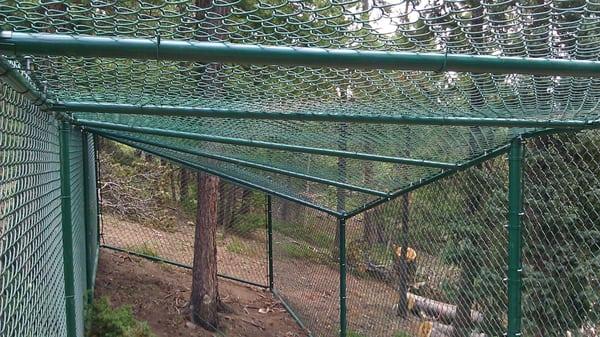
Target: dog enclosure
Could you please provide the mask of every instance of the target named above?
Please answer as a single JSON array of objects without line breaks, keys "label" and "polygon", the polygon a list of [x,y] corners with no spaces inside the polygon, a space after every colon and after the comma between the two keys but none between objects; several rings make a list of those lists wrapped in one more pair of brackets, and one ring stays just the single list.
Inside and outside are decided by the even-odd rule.
[{"label": "dog enclosure", "polygon": [[[231,249],[218,251],[220,276],[270,289],[311,336],[596,336],[600,318],[600,120],[598,109],[600,65],[598,4],[593,2],[403,1],[132,1],[121,2],[1,2],[0,67],[2,82],[0,102],[0,294],[0,336],[83,336],[85,303],[93,290],[99,245],[186,267],[191,264],[191,233],[153,235],[150,229],[101,224],[98,208],[95,136],[117,141],[191,169],[218,176],[230,183],[227,194],[239,188],[255,196],[252,210],[227,206],[231,213],[220,239]],[[131,248],[139,244],[152,248],[156,255]]]}]

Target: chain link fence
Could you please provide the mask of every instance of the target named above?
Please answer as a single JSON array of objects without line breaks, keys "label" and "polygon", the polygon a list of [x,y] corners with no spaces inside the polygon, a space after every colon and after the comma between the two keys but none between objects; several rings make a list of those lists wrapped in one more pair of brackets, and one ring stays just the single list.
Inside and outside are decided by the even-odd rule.
[{"label": "chain link fence", "polygon": [[561,133],[533,138],[527,142],[524,164],[523,281],[523,336],[565,336],[567,331],[573,336],[595,337],[600,335],[600,134],[595,130],[576,133]]},{"label": "chain link fence", "polygon": [[[523,159],[504,153],[392,199],[343,220],[317,209],[220,180],[218,208],[218,269],[222,277],[270,288],[312,336],[450,337],[459,336],[479,337],[502,336],[517,320],[522,335],[531,337],[564,336],[597,337],[600,323],[600,135],[596,130],[532,135],[525,138]],[[83,335],[85,296],[93,287],[98,248],[98,214],[97,210],[95,143],[92,135],[60,124],[4,84],[0,89],[0,160],[2,167],[0,198],[0,334],[10,337],[37,335],[64,336],[71,327],[79,337]],[[194,224],[184,222],[168,228],[105,214],[102,232],[103,245],[150,258],[189,267],[193,260]],[[507,228],[510,206],[510,159],[522,163],[522,195],[521,226]],[[508,231],[521,228],[520,266],[510,265],[512,239]],[[521,313],[506,310],[515,301],[510,282],[523,282],[518,292]],[[346,195],[339,189],[330,194],[329,203],[343,207]],[[61,153],[69,181],[61,191]],[[192,172],[187,170],[189,182],[185,195],[195,193]],[[363,180],[377,173],[365,167]],[[517,271],[518,280],[510,279],[510,271]],[[342,240],[346,249],[339,249]]]},{"label": "chain link fence", "polygon": [[[270,207],[264,194],[245,189],[221,180],[219,201],[218,268],[222,276],[253,284],[269,286],[303,327],[313,336],[338,336],[342,328],[341,317],[347,319],[347,336],[418,337],[503,336],[509,327],[509,274],[509,155],[505,151],[499,155],[346,219],[344,228],[346,247],[345,256],[341,257],[339,249],[340,219],[325,212],[278,197],[272,197]],[[517,317],[521,323],[523,336],[571,336],[596,337],[599,322],[600,242],[598,223],[600,211],[600,137],[594,130],[528,137],[524,143],[523,169],[522,252],[522,316]],[[186,225],[169,232],[109,219],[105,221],[103,235],[105,244],[124,250],[190,266],[193,256],[193,226]],[[334,193],[333,198],[342,206],[345,193]],[[341,294],[340,279],[345,279],[345,293]],[[345,275],[340,273],[340,259],[345,263]]]},{"label": "chain link fence", "polygon": [[[0,335],[4,337],[41,336],[66,336],[68,329],[74,329],[76,336],[84,336],[84,304],[92,287],[98,248],[97,234],[96,199],[93,137],[69,127],[63,131],[68,134],[67,143],[61,142],[59,124],[56,119],[36,106],[2,82],[0,88],[0,314]],[[61,183],[66,177],[61,174],[61,153],[69,157],[64,172],[68,172],[70,183],[68,187],[69,193],[61,192]],[[69,311],[65,299],[72,295],[74,310]],[[70,218],[66,218],[63,203],[69,200]],[[65,239],[66,228],[73,235],[67,239],[73,244],[67,246]],[[73,294],[68,294],[68,283]]]},{"label": "chain link fence", "polygon": [[[219,185],[218,213],[217,251],[218,271],[220,276],[264,287],[268,286],[266,226],[266,198],[264,194],[220,180]],[[194,256],[195,222],[185,217],[177,219],[167,218],[155,221],[149,217],[138,217],[134,219],[107,212],[103,218],[101,237],[103,246],[157,260],[167,262],[186,268],[191,268]],[[179,181],[180,175],[185,174],[189,182],[186,192],[176,192],[187,194],[186,198],[192,198],[189,194],[196,191],[194,174],[184,169],[179,169],[175,172]],[[106,170],[100,169],[100,185],[108,187],[113,183],[110,176],[105,174]],[[115,193],[107,188],[102,199],[114,209],[111,198]],[[158,183],[153,176],[143,177],[146,183]],[[156,160],[155,165],[162,165]]]},{"label": "chain link fence", "polygon": [[273,266],[273,284],[275,292],[289,307],[296,317],[313,336],[339,336],[340,312],[339,285],[340,275],[338,267],[338,245],[336,240],[337,224],[337,219],[331,215],[279,198],[272,198]]},{"label": "chain link fence", "polygon": [[506,297],[502,280],[505,263],[507,241],[505,228],[507,207],[507,162],[505,156],[482,163],[450,177],[416,190],[357,216],[348,225],[348,313],[349,329],[361,336],[437,336],[441,335],[458,336],[454,330],[468,330],[460,335],[470,336],[472,331],[482,332],[489,336],[502,336]]}]

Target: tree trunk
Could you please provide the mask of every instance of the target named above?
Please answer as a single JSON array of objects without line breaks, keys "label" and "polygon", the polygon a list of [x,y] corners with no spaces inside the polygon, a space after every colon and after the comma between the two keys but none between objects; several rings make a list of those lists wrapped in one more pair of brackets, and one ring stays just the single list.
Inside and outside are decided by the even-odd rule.
[{"label": "tree trunk", "polygon": [[217,280],[216,239],[218,190],[219,181],[217,177],[208,175],[204,173],[198,173],[197,212],[195,234],[192,289],[190,302],[191,316],[192,321],[211,331],[216,330],[219,324],[218,317],[219,298]]},{"label": "tree trunk", "polygon": [[[456,305],[449,304],[413,294],[408,292],[408,309],[413,312],[418,313],[423,313],[429,316],[435,317],[441,321],[446,323],[450,323],[455,320],[458,314]],[[480,323],[483,321],[483,315],[479,311],[471,310],[469,319],[471,322]]]},{"label": "tree trunk", "polygon": [[[341,122],[338,127],[339,134],[338,143],[338,148],[343,151],[347,151],[347,142],[346,137],[348,126],[348,124],[344,122]],[[346,205],[346,191],[340,187],[336,188],[337,210],[339,212],[345,211]],[[337,161],[338,173],[341,182],[346,182],[346,158],[342,157],[338,157]],[[339,226],[336,226],[334,242],[334,247],[332,247],[332,258],[336,261],[339,257]]]},{"label": "tree trunk", "polygon": [[[377,208],[366,211],[363,217],[363,240],[366,246],[370,247],[375,244],[379,244],[385,242],[385,235],[380,216],[381,207],[377,207]],[[373,183],[373,163],[369,161],[364,161],[363,168],[363,180],[366,187],[372,187]],[[364,147],[366,153],[371,153],[372,151],[371,147],[366,143]],[[369,201],[368,196],[365,200],[365,203]]]},{"label": "tree trunk", "polygon": [[170,171],[169,177],[171,192],[171,199],[175,204],[179,199],[177,193],[176,173],[176,172],[174,168]]},{"label": "tree trunk", "polygon": [[189,196],[189,189],[188,187],[189,177],[187,169],[183,168],[180,168],[180,201],[188,200]]},{"label": "tree trunk", "polygon": [[219,196],[217,214],[217,220],[218,226],[224,227],[225,209],[224,211],[225,207],[224,197],[226,193],[226,183],[224,180],[220,179],[219,184]]},{"label": "tree trunk", "polygon": [[[454,329],[452,326],[443,324],[438,322],[429,321],[425,321],[420,324],[417,337],[451,337],[454,333]],[[484,333],[471,332],[468,337],[486,337]]]},{"label": "tree trunk", "polygon": [[280,213],[281,218],[287,223],[289,223],[291,218],[290,213],[290,209],[289,209],[291,204],[292,203],[287,200],[283,199],[281,203]]},{"label": "tree trunk", "polygon": [[235,191],[236,187],[226,183],[222,182],[220,188],[219,187],[221,194],[219,199],[218,222],[222,227],[224,231],[229,231],[233,224],[234,219],[233,216],[235,211],[234,208]]},{"label": "tree trunk", "polygon": [[239,214],[243,216],[244,215],[246,215],[250,213],[252,208],[252,192],[248,189],[243,188],[245,189],[242,189],[241,198],[241,203],[240,210]]},{"label": "tree trunk", "polygon": [[471,318],[471,309],[474,303],[473,295],[472,295],[475,278],[475,273],[474,269],[478,268],[476,264],[463,266],[460,277],[459,284],[456,315],[454,322],[455,330],[452,336],[457,337],[469,337],[472,329],[473,329],[473,322]]},{"label": "tree trunk", "polygon": [[396,259],[398,267],[397,267],[399,276],[398,287],[398,291],[399,297],[397,315],[405,319],[408,313],[407,308],[407,304],[408,298],[407,298],[409,283],[409,273],[407,252],[409,241],[408,234],[409,236],[409,216],[410,196],[407,192],[402,198],[402,209],[401,230],[402,240],[400,250],[400,258]]},{"label": "tree trunk", "polygon": [[230,202],[229,211],[230,209],[230,214],[229,223],[228,223],[226,228],[231,229],[233,228],[236,222],[239,215],[239,208],[238,208],[240,196],[242,191],[240,187],[236,186],[231,186],[230,196],[229,200]]}]

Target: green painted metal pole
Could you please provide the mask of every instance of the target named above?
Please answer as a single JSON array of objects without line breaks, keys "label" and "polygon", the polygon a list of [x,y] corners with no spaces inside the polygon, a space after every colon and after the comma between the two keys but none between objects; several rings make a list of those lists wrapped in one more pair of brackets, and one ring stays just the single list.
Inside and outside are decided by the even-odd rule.
[{"label": "green painted metal pole", "polygon": [[[192,269],[192,266],[155,256],[144,254],[121,248],[109,245],[101,245],[101,247],[135,256],[147,259],[155,262],[159,262],[169,264],[178,267],[186,269]],[[269,288],[265,285],[245,280],[231,276],[223,274],[217,274],[218,277],[258,287],[263,288]]]},{"label": "green painted metal pole", "polygon": [[378,196],[388,196],[388,193],[368,188],[324,178],[309,175],[270,166],[240,159],[212,154],[188,148],[175,146],[165,143],[159,142],[116,134],[109,132],[104,132],[96,128],[87,128],[90,130],[96,132],[101,135],[107,135],[127,140],[165,148],[180,152],[220,161],[228,162],[234,164],[254,168],[260,170],[276,173],[301,179],[338,187],[345,189]]},{"label": "green painted metal pole", "polygon": [[595,61],[478,55],[392,51],[378,51],[277,46],[249,45],[219,42],[170,40],[162,39],[107,37],[83,35],[70,35],[39,33],[26,33],[3,31],[0,35],[0,52],[9,55],[40,55],[148,59],[266,65],[302,66],[360,69],[380,69],[401,70],[474,72],[478,73],[550,75],[592,77],[600,77],[600,62]]},{"label": "green painted metal pole", "polygon": [[96,222],[97,226],[97,243],[99,247],[101,242],[101,238],[102,230],[101,232],[102,216],[101,198],[100,185],[100,169],[99,148],[98,143],[99,137],[95,134],[93,135],[94,147],[95,173],[96,173],[95,189],[96,197],[96,210],[97,218]]},{"label": "green painted metal pole", "polygon": [[340,157],[383,162],[388,162],[408,165],[432,167],[443,168],[453,168],[457,166],[450,163],[443,163],[432,161],[379,155],[366,153],[328,149],[319,148],[296,145],[269,142],[238,138],[227,137],[164,129],[149,127],[134,126],[105,122],[101,122],[90,120],[78,120],[74,123],[80,126],[120,131],[133,132],[162,136],[188,139],[243,146],[272,149],[285,151],[316,154],[320,155]]},{"label": "green painted metal pole", "polygon": [[347,278],[346,243],[346,218],[343,217],[338,219],[339,239],[339,268],[340,278],[339,283],[340,317],[340,337],[347,337],[347,301],[346,284]]},{"label": "green painted metal pole", "polygon": [[594,122],[579,120],[549,120],[518,118],[492,118],[458,117],[449,116],[443,117],[436,117],[401,115],[338,114],[334,114],[321,111],[306,113],[271,112],[226,109],[168,106],[123,104],[88,102],[62,102],[52,106],[52,110],[59,112],[78,113],[94,113],[129,114],[164,116],[202,117],[221,118],[283,120],[360,123],[411,125],[469,126],[512,127],[545,128],[577,128],[594,127]]},{"label": "green painted metal pole", "polygon": [[394,191],[386,198],[381,198],[365,204],[347,213],[347,218],[350,218],[387,202],[419,188],[435,182],[453,175],[461,171],[485,161],[503,154],[509,151],[510,147],[510,143],[499,147],[480,156],[479,156],[459,165],[455,168],[450,170],[446,170],[439,173],[428,178],[419,180],[418,182],[411,183],[407,186]]},{"label": "green painted metal pole", "polygon": [[302,321],[300,318],[293,309],[279,293],[276,289],[274,290],[273,291],[273,295],[279,300],[286,310],[292,317],[299,327],[307,333],[308,337],[315,337]]},{"label": "green painted metal pole", "polygon": [[61,205],[62,227],[63,253],[64,286],[65,290],[66,323],[67,337],[76,337],[76,329],[75,292],[74,265],[72,213],[71,212],[71,190],[70,167],[70,131],[71,126],[66,122],[60,122],[60,166],[61,188]]},{"label": "green painted metal pole", "polygon": [[88,303],[92,303],[93,297],[91,296],[93,289],[93,278],[94,260],[93,251],[89,248],[97,243],[90,239],[90,234],[95,228],[92,223],[92,217],[90,214],[90,210],[92,206],[90,203],[89,192],[89,178],[91,180],[89,166],[90,162],[89,157],[90,156],[88,144],[89,139],[88,138],[87,133],[82,133],[82,158],[83,166],[82,164],[83,174],[83,204],[85,205],[84,214],[85,241],[84,242],[85,246],[86,264],[86,286]]},{"label": "green painted metal pole", "polygon": [[272,214],[272,197],[267,194],[267,225],[268,247],[268,276],[269,288],[272,292],[274,289],[273,256],[273,237]]},{"label": "green painted metal pole", "polygon": [[277,196],[281,198],[295,202],[310,208],[318,210],[337,217],[341,216],[340,213],[325,207],[320,206],[304,200],[285,194],[245,180],[230,176],[204,166],[158,152],[141,145],[126,141],[117,137],[110,137],[104,134],[104,137],[144,151],[169,160],[176,163],[190,168],[196,170],[202,171],[222,178],[236,184],[252,189]]},{"label": "green painted metal pole", "polygon": [[34,87],[29,80],[24,77],[22,73],[13,66],[8,60],[3,57],[0,57],[0,78],[19,93],[27,97],[33,104],[41,107],[42,108],[48,108],[50,105],[45,94]]},{"label": "green painted metal pole", "polygon": [[523,158],[523,142],[521,137],[512,140],[509,155],[509,188],[508,197],[509,201],[508,230],[508,273],[507,277],[508,291],[508,320],[507,337],[517,337],[521,335],[521,330],[522,308],[521,302],[522,288],[522,228],[521,219],[523,215],[522,210],[522,180],[523,170],[522,166]]}]

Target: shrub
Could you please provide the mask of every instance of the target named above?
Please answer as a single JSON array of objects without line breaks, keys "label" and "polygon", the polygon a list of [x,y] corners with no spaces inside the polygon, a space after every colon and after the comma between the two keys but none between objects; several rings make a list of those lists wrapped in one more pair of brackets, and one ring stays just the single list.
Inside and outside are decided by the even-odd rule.
[{"label": "shrub", "polygon": [[265,218],[264,214],[260,213],[250,213],[240,217],[239,220],[234,222],[232,231],[237,235],[245,237],[248,237],[257,230],[266,231],[266,227]]},{"label": "shrub", "polygon": [[247,248],[245,244],[241,241],[237,239],[232,239],[228,244],[227,242],[226,249],[227,251],[236,254],[246,254],[247,252]]},{"label": "shrub", "polygon": [[131,307],[127,306],[123,306],[113,309],[108,298],[104,297],[94,301],[87,309],[86,316],[86,337],[155,337],[146,322],[140,322],[134,318]]},{"label": "shrub", "polygon": [[295,243],[283,243],[282,247],[286,255],[292,258],[315,262],[319,263],[323,263],[328,261],[327,257],[314,250],[312,247]]},{"label": "shrub", "polygon": [[399,331],[397,332],[392,336],[397,337],[409,337],[411,336],[407,333],[403,331]]},{"label": "shrub", "polygon": [[138,245],[134,245],[127,247],[127,250],[135,253],[151,257],[159,257],[159,255],[157,251],[153,247],[146,243],[143,243]]}]

